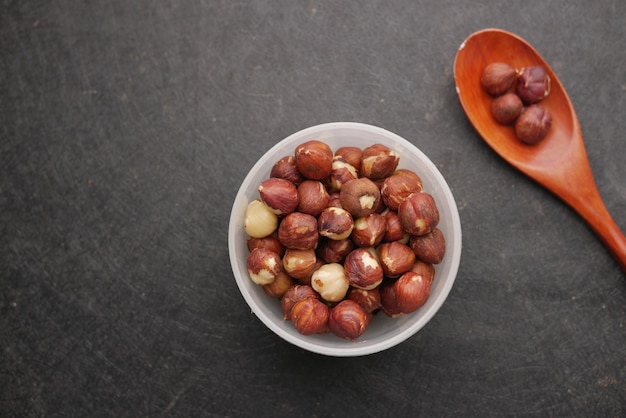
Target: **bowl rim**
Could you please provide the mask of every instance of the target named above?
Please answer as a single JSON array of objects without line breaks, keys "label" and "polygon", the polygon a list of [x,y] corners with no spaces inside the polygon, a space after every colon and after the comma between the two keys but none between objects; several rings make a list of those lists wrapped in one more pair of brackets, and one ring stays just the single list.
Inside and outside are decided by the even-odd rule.
[{"label": "bowl rim", "polygon": [[[308,351],[329,356],[342,357],[362,356],[382,351],[397,345],[411,337],[427,324],[439,310],[449,295],[457,276],[460,263],[462,244],[462,232],[458,207],[447,182],[435,164],[416,146],[402,137],[386,129],[371,125],[357,122],[331,122],[316,125],[300,130],[279,141],[268,150],[262,156],[247,173],[238,190],[232,206],[229,223],[228,247],[230,263],[239,290],[252,311],[267,327],[284,340]],[[379,342],[363,345],[357,343],[339,348],[318,345],[306,340],[307,336],[295,336],[286,332],[259,306],[248,292],[243,282],[244,278],[239,274],[238,261],[234,255],[237,251],[235,240],[235,230],[239,221],[236,217],[238,212],[238,204],[244,200],[246,191],[243,186],[251,182],[255,174],[286,143],[315,134],[340,129],[350,129],[391,138],[416,155],[436,179],[449,205],[452,229],[455,239],[448,243],[446,256],[450,258],[450,267],[448,276],[436,302],[416,321],[399,333],[389,338]]]}]

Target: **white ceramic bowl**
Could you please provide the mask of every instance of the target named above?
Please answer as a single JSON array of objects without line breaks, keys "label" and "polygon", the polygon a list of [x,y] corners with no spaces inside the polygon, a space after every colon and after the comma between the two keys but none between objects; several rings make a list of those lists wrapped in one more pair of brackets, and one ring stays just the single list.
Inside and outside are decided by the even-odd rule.
[{"label": "white ceramic bowl", "polygon": [[[434,164],[416,147],[401,137],[384,129],[360,123],[338,122],[314,126],[295,133],[276,144],[254,165],[244,180],[236,196],[231,213],[229,228],[229,252],[232,269],[239,289],[254,314],[268,327],[286,341],[309,351],[330,356],[361,356],[381,351],[401,343],[425,326],[443,304],[453,285],[459,266],[461,251],[461,229],[458,211],[452,194],[445,180]],[[259,183],[268,177],[274,163],[284,156],[293,154],[296,146],[311,139],[322,140],[334,150],[341,146],[356,146],[363,148],[379,142],[400,153],[399,168],[413,169],[422,179],[425,191],[434,197],[440,213],[439,227],[446,236],[446,254],[442,263],[436,266],[436,274],[427,303],[414,313],[392,319],[381,312],[376,315],[363,335],[355,342],[342,339],[332,334],[305,336],[298,333],[290,321],[284,321],[279,301],[266,295],[261,287],[253,283],[248,276],[246,262],[248,251],[246,244],[247,238],[243,228],[244,213],[249,202],[260,197],[257,190]]]}]

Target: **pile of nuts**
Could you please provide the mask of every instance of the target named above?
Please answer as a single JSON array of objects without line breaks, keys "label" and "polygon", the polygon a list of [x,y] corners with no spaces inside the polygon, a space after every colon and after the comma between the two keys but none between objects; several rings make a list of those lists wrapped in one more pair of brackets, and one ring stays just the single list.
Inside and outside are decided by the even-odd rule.
[{"label": "pile of nuts", "polygon": [[525,67],[518,71],[512,66],[506,63],[495,62],[486,66],[482,73],[480,82],[485,91],[496,98],[492,101],[491,111],[496,121],[504,125],[514,124],[516,137],[523,142],[530,145],[538,143],[545,138],[552,125],[552,116],[539,102],[546,98],[550,92],[550,77],[543,66],[537,65]]},{"label": "pile of nuts", "polygon": [[433,197],[424,191],[421,178],[411,170],[398,168],[399,154],[380,143],[363,149],[349,146],[338,148],[334,153],[326,143],[312,139],[297,146],[293,155],[283,157],[273,165],[269,179],[262,181],[258,187],[260,198],[250,202],[246,210],[244,222],[248,248],[247,269],[251,280],[262,287],[269,296],[279,299],[284,318],[291,321],[299,333],[307,335],[331,332],[339,337],[354,341],[365,331],[374,316],[380,312],[392,317],[416,311],[427,301],[435,272],[434,264],[440,264],[445,254],[445,238],[438,226],[439,212]]}]

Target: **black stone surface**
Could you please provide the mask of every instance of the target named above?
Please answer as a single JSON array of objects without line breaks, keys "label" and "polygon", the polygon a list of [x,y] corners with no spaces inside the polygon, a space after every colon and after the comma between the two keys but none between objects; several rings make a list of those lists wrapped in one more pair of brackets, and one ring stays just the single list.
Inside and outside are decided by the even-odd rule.
[{"label": "black stone surface", "polygon": [[[529,40],[557,72],[577,109],[599,190],[621,229],[626,231],[626,2],[616,0],[586,1],[464,2],[441,0],[341,1],[128,1],[90,2],[3,1],[0,12],[0,415],[9,417],[164,416],[446,417],[451,416],[617,417],[626,415],[626,276],[582,220],[555,197],[507,165],[483,143],[465,117],[455,94],[452,65],[458,47],[471,32],[488,27],[504,28]],[[457,281],[445,305],[421,332],[395,348],[362,358],[330,358],[306,352],[281,340],[252,315],[236,287],[228,259],[227,225],[233,198],[248,169],[277,141],[303,128],[330,121],[356,121],[380,126],[403,136],[424,151],[444,174],[457,200],[464,233],[463,253]]]}]

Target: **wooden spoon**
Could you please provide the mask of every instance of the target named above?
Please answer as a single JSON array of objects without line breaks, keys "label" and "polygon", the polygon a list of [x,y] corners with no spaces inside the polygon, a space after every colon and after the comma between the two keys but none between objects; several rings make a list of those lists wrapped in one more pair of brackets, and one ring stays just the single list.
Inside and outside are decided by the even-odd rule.
[{"label": "wooden spoon", "polygon": [[[572,104],[564,88],[548,64],[532,46],[514,34],[499,29],[487,29],[476,32],[467,38],[460,46],[454,62],[454,76],[459,100],[473,126],[493,150],[512,165],[555,194],[575,210],[588,224],[608,248],[624,271],[626,271],[626,238],[608,212],[597,189],[587,157],[580,125]],[[542,65],[547,71],[551,79],[551,90],[549,96],[540,103],[550,112],[553,118],[552,126],[546,138],[537,145],[527,145],[516,138],[513,127],[501,125],[495,121],[491,114],[491,97],[481,88],[480,79],[483,69],[491,62],[506,62],[518,69],[532,65]]]}]

